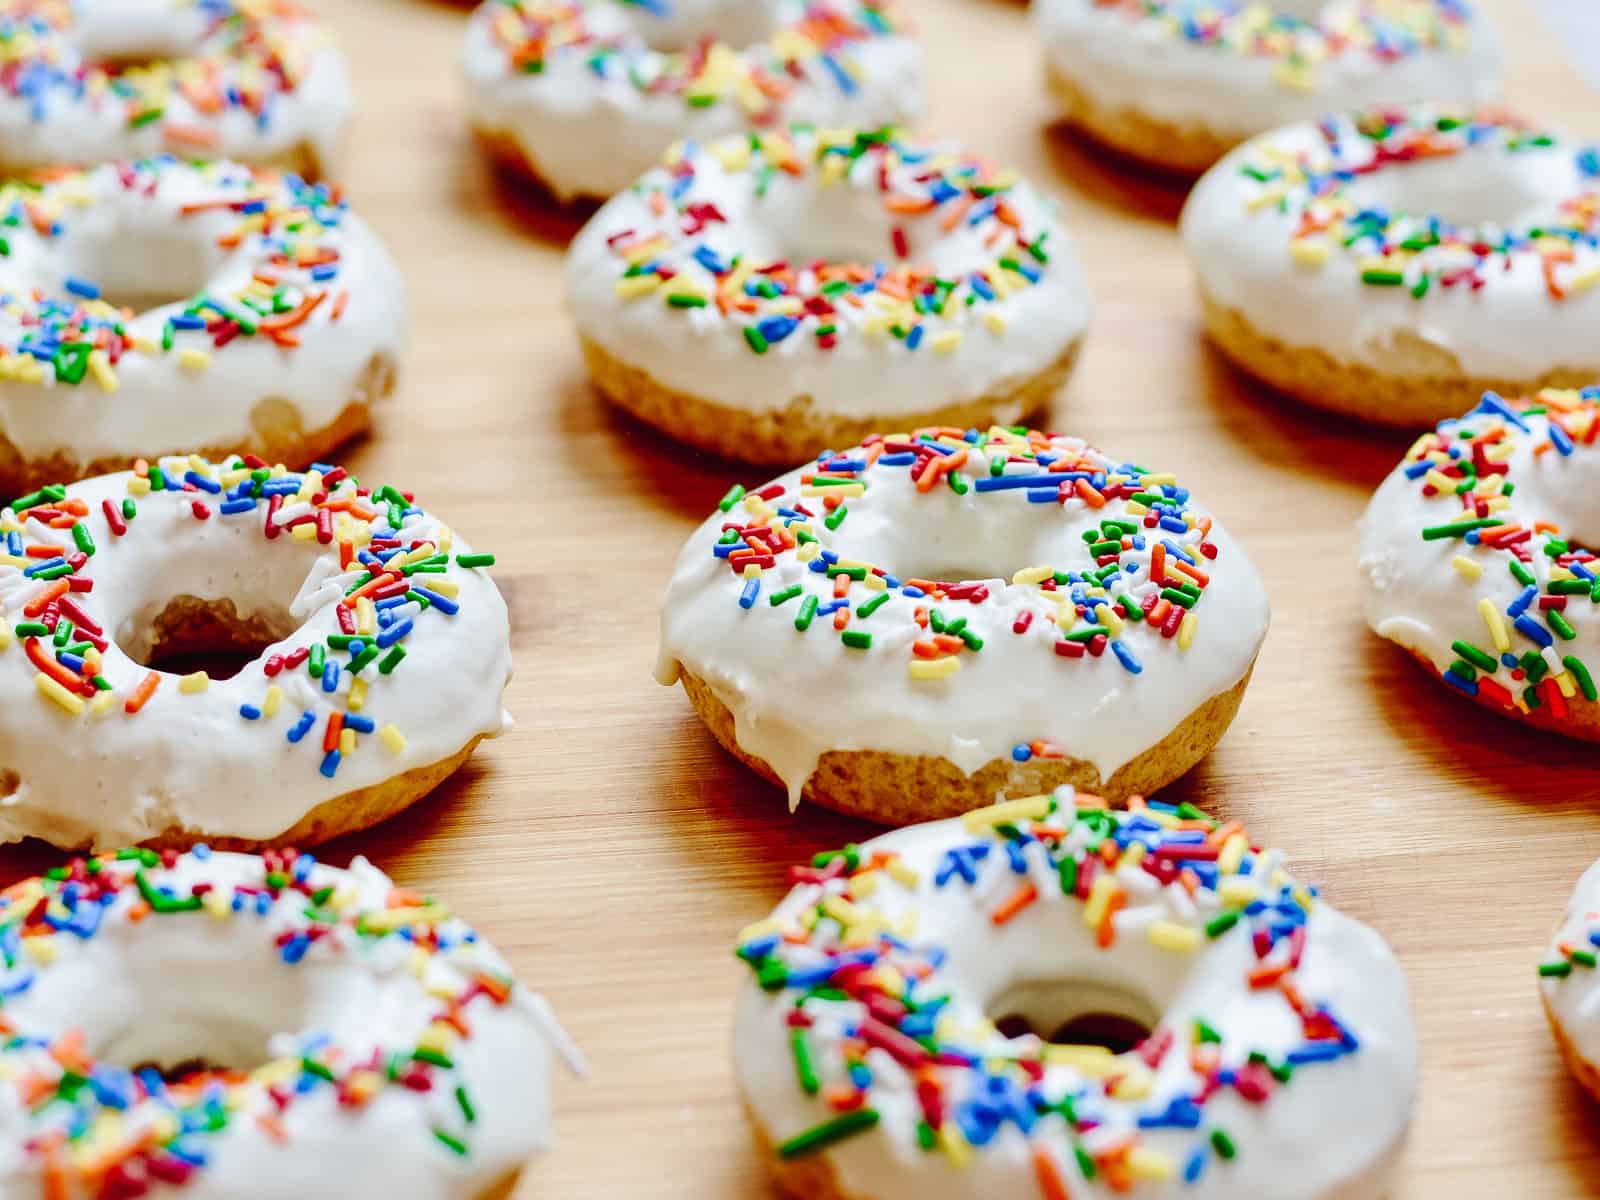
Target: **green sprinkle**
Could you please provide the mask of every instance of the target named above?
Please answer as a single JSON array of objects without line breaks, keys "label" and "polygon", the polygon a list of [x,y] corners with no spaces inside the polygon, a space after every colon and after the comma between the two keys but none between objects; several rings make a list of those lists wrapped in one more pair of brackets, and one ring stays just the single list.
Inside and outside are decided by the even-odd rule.
[{"label": "green sprinkle", "polygon": [[91,557],[96,553],[96,546],[87,528],[81,521],[72,525],[72,535],[75,543],[80,551]]},{"label": "green sprinkle", "polygon": [[435,1137],[455,1154],[464,1157],[468,1154],[468,1149],[465,1143],[446,1132],[435,1128],[433,1132]]},{"label": "green sprinkle", "polygon": [[464,1085],[455,1088],[455,1096],[464,1118],[469,1125],[476,1122],[477,1116]]},{"label": "green sprinkle", "polygon": [[841,504],[829,515],[824,520],[824,524],[831,530],[837,530],[848,514],[848,506]]},{"label": "green sprinkle", "polygon": [[758,354],[764,354],[768,348],[768,341],[755,326],[746,326],[743,331],[745,339],[752,350]]},{"label": "green sprinkle", "polygon": [[1576,636],[1575,630],[1558,610],[1550,609],[1545,612],[1545,621],[1563,640],[1573,640]]},{"label": "green sprinkle", "polygon": [[396,643],[378,665],[379,672],[383,675],[390,675],[406,655],[405,649]]},{"label": "green sprinkle", "polygon": [[781,1143],[777,1149],[779,1157],[786,1160],[804,1156],[821,1150],[839,1141],[870,1129],[879,1123],[879,1114],[875,1109],[862,1108],[844,1114],[809,1129]]},{"label": "green sprinkle", "polygon": [[1210,1138],[1211,1144],[1219,1156],[1225,1160],[1231,1160],[1237,1155],[1237,1149],[1232,1139],[1226,1132],[1219,1128],[1212,1131]]},{"label": "green sprinkle", "polygon": [[730,511],[745,495],[745,489],[742,485],[734,484],[718,503],[719,510],[725,513]]},{"label": "green sprinkle", "polygon": [[799,1085],[808,1096],[818,1095],[820,1088],[820,1081],[816,1073],[810,1053],[804,1029],[796,1028],[791,1031],[790,1038],[791,1049]]},{"label": "green sprinkle", "polygon": [[1581,692],[1586,700],[1593,701],[1597,699],[1597,689],[1589,671],[1581,660],[1574,656],[1566,656],[1561,659],[1563,664],[1575,677]]},{"label": "green sprinkle", "polygon": [[1437,540],[1445,538],[1459,538],[1474,530],[1501,524],[1501,519],[1492,517],[1458,521],[1424,528],[1421,535],[1424,540]]},{"label": "green sprinkle", "polygon": [[1508,564],[1511,573],[1524,587],[1535,583],[1535,576],[1516,559],[1511,559]]},{"label": "green sprinkle", "polygon": [[1206,924],[1205,929],[1208,938],[1214,939],[1224,934],[1233,928],[1238,922],[1240,918],[1240,910],[1230,910],[1213,918]]},{"label": "green sprinkle", "polygon": [[891,596],[887,590],[880,593],[858,609],[855,613],[860,620],[869,617],[887,602]]},{"label": "green sprinkle", "polygon": [[474,553],[472,554],[458,554],[455,559],[458,566],[471,568],[493,566],[496,560],[493,553]]},{"label": "green sprinkle", "polygon": [[1495,658],[1472,644],[1464,641],[1456,641],[1451,644],[1451,649],[1463,659],[1482,670],[1491,673],[1497,671],[1499,664]]},{"label": "green sprinkle", "polygon": [[1558,961],[1539,964],[1538,971],[1539,976],[1544,977],[1564,978],[1570,975],[1573,969],[1572,964],[1566,961]]},{"label": "green sprinkle", "polygon": [[858,630],[847,630],[842,633],[841,638],[844,644],[851,648],[864,650],[869,649],[872,643],[872,636],[870,632]]},{"label": "green sprinkle", "polygon": [[800,610],[794,622],[796,629],[803,632],[808,628],[816,612],[818,605],[818,598],[813,595],[808,595],[803,602]]}]

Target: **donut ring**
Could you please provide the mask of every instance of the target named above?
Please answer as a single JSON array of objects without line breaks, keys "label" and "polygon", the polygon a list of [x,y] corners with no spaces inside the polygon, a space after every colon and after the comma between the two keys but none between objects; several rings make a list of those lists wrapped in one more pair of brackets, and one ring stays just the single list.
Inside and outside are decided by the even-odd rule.
[{"label": "donut ring", "polygon": [[1600,945],[1600,863],[1594,864],[1582,875],[1572,894],[1563,919],[1538,970],[1541,998],[1553,1035],[1565,1063],[1584,1090],[1600,1101],[1600,1046],[1598,1042],[1593,997],[1596,986],[1597,949]]},{"label": "donut ring", "polygon": [[64,163],[85,165],[172,153],[188,158],[224,158],[291,170],[308,178],[321,178],[334,169],[338,147],[354,105],[343,57],[311,12],[288,0],[12,0],[0,22],[0,170],[7,172]]},{"label": "donut ring", "polygon": [[[282,836],[304,845],[372,825],[419,799],[461,764],[479,741],[508,727],[500,696],[510,674],[507,607],[482,567],[492,564],[395,488],[364,489],[340,467],[292,474],[245,459],[218,466],[196,456],[35,492],[0,512],[0,788],[0,842],[38,836],[64,847],[194,843],[258,845]],[[142,664],[229,646],[260,651],[233,677],[177,676]]]},{"label": "donut ring", "polygon": [[559,199],[609,196],[627,188],[679,140],[705,141],[759,127],[782,126],[791,122],[868,128],[912,121],[923,108],[922,54],[897,0],[493,0],[477,9],[469,24],[464,63],[472,125],[497,158],[537,181]]},{"label": "donut ring", "polygon": [[134,851],[68,865],[0,893],[0,1029],[0,1188],[9,1196],[89,1197],[177,1196],[190,1200],[343,1197],[380,1191],[425,1200],[486,1200],[506,1196],[529,1154],[548,1145],[550,1051],[582,1067],[543,999],[515,982],[500,954],[442,905],[401,890],[363,858],[340,871],[290,849],[253,856],[197,849],[188,855]]},{"label": "donut ring", "polygon": [[1380,635],[1400,645],[1452,687],[1498,713],[1570,736],[1600,741],[1600,712],[1593,672],[1600,667],[1600,623],[1591,606],[1600,596],[1600,561],[1580,540],[1588,515],[1578,484],[1596,458],[1595,439],[1600,433],[1600,387],[1577,392],[1545,391],[1536,397],[1507,401],[1490,392],[1473,411],[1422,436],[1374,495],[1361,524],[1361,566],[1367,622]]},{"label": "donut ring", "polygon": [[1265,632],[1268,601],[1253,565],[1173,477],[1128,466],[1068,435],[992,430],[986,435],[945,430],[875,436],[854,452],[826,455],[748,495],[737,486],[685,545],[664,601],[658,680],[679,680],[724,747],[800,799],[891,824],[957,814],[1004,796],[1071,783],[1119,799],[1175,780],[1208,753],[1233,718]]},{"label": "donut ring", "polygon": [[0,186],[0,233],[7,253],[0,261],[0,494],[15,495],[57,480],[125,468],[136,458],[202,449],[216,457],[239,451],[303,469],[370,425],[372,404],[391,392],[405,327],[403,290],[397,269],[379,240],[333,191],[286,176],[224,164],[197,165],[164,159],[48,173],[36,182]]},{"label": "donut ring", "polygon": [[1043,0],[1033,8],[1045,54],[1047,78],[1067,120],[1113,150],[1173,171],[1198,175],[1243,140],[1279,126],[1370,105],[1427,101],[1484,102],[1498,93],[1501,54],[1493,29],[1462,0],[1379,0],[1375,3],[1337,4],[1322,0],[1274,0],[1267,4],[1197,5],[1191,0]]},{"label": "donut ring", "polygon": [[[735,1074],[758,1140],[783,1192],[799,1200],[1028,1197],[1097,1199],[1145,1190],[1206,1200],[1313,1200],[1375,1195],[1407,1129],[1417,1082],[1417,1049],[1403,974],[1381,938],[1284,873],[1281,852],[1255,849],[1237,823],[1222,825],[1189,806],[1142,805],[1120,812],[1068,789],[890,833],[791,870],[794,889],[771,917],[740,934],[737,952],[752,970],[734,1019]],[[1091,1021],[1111,1015],[1141,1027],[1116,1046],[1084,1040]],[[1029,1032],[1017,1034],[1008,1016],[1024,1018]]]},{"label": "donut ring", "polygon": [[[1582,386],[1600,375],[1600,353],[1592,337],[1600,305],[1600,156],[1496,112],[1423,108],[1368,113],[1277,131],[1239,148],[1200,182],[1182,213],[1182,236],[1198,277],[1207,328],[1218,347],[1240,367],[1302,401],[1378,423],[1426,427],[1468,409],[1485,389],[1524,395],[1546,387]],[[1454,212],[1434,212],[1435,200],[1453,206]]]},{"label": "donut ring", "polygon": [[854,444],[876,429],[924,424],[982,427],[1020,422],[1045,411],[1069,371],[1090,318],[1089,292],[1054,204],[1017,176],[951,147],[910,141],[891,131],[848,134],[799,129],[684,148],[600,210],[568,250],[567,293],[592,376],[605,398],[688,444],[749,461],[782,465],[812,456],[819,446]]}]

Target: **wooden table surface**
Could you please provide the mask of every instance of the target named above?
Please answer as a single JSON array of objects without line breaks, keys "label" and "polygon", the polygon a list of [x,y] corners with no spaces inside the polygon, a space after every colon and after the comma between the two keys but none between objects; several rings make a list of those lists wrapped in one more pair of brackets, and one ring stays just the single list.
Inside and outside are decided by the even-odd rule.
[{"label": "wooden table surface", "polygon": [[[506,951],[524,981],[545,992],[591,1061],[587,1080],[557,1080],[558,1147],[532,1167],[518,1196],[718,1200],[767,1195],[736,1104],[728,1058],[730,1004],[744,970],[730,955],[733,934],[781,897],[786,865],[874,830],[811,808],[790,816],[781,796],[717,749],[680,692],[652,682],[658,602],[681,542],[732,482],[761,483],[767,474],[698,457],[601,405],[590,391],[561,299],[562,251],[578,220],[498,185],[467,134],[456,69],[465,11],[429,0],[322,0],[352,62],[361,107],[344,180],[355,205],[387,238],[407,275],[415,331],[398,393],[376,436],[346,456],[361,475],[407,486],[500,561],[494,573],[510,604],[517,667],[507,701],[518,723],[429,800],[388,825],[326,848],[332,862],[365,852],[404,883],[439,893]],[[1300,410],[1234,375],[1205,344],[1174,226],[1184,189],[1110,160],[1052,125],[1026,11],[1003,0],[915,0],[931,62],[931,129],[963,139],[1060,196],[1095,292],[1097,319],[1054,424],[1181,476],[1222,518],[1265,574],[1274,622],[1238,719],[1213,756],[1163,795],[1244,820],[1342,908],[1382,930],[1408,970],[1425,1058],[1420,1107],[1397,1197],[1567,1197],[1600,1191],[1600,1119],[1560,1068],[1538,1004],[1534,968],[1574,880],[1600,852],[1592,748],[1520,728],[1456,698],[1363,626],[1357,602],[1353,526],[1370,492],[1402,453],[1405,442]],[[1511,58],[1507,98],[1524,111],[1597,136],[1600,110],[1521,0],[1481,1],[1502,24]],[[52,860],[32,847],[0,854],[0,880]]]}]

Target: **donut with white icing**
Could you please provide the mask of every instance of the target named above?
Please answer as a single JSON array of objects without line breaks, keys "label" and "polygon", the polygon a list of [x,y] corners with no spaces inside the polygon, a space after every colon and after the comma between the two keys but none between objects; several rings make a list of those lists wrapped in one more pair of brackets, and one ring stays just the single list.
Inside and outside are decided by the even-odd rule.
[{"label": "donut with white icing", "polygon": [[1366,618],[1373,631],[1403,647],[1451,687],[1504,716],[1573,736],[1600,741],[1600,714],[1595,679],[1600,670],[1600,559],[1584,542],[1592,528],[1589,480],[1600,467],[1600,388],[1547,392],[1514,401],[1489,393],[1474,410],[1421,437],[1376,492],[1360,525],[1360,562]]},{"label": "donut with white icing", "polygon": [[1600,352],[1593,339],[1600,304],[1600,153],[1494,110],[1423,107],[1371,111],[1275,131],[1238,148],[1202,179],[1184,208],[1181,234],[1196,275],[1208,331],[1218,347],[1240,367],[1302,401],[1383,424],[1425,428],[1468,409],[1486,389],[1519,396],[1547,386],[1578,387],[1600,378]]},{"label": "donut with white icing", "polygon": [[463,62],[472,125],[497,158],[534,177],[559,199],[609,196],[628,187],[679,140],[704,141],[748,130],[802,122],[824,126],[872,127],[912,121],[923,108],[922,53],[899,0],[492,0],[479,7],[469,23]]},{"label": "donut with white icing", "polygon": [[1042,0],[1032,7],[1044,49],[1047,78],[1067,120],[1114,150],[1171,170],[1198,174],[1243,140],[1279,126],[1372,105],[1440,101],[1471,103],[1492,100],[1498,91],[1501,55],[1495,30],[1466,0],[1271,0],[1267,3],[1198,3],[1194,0]]},{"label": "donut with white icing", "polygon": [[1208,753],[1235,715],[1268,623],[1267,596],[1251,562],[1175,477],[1121,462],[1069,435],[994,429],[987,434],[931,429],[874,436],[852,451],[829,453],[749,493],[736,486],[686,543],[664,600],[657,678],[668,685],[678,679],[715,736],[732,753],[800,798],[891,824],[957,814],[994,800],[1068,783],[1119,799],[1165,786]]},{"label": "donut with white icing", "polygon": [[321,178],[335,168],[338,146],[353,109],[352,89],[342,54],[310,11],[291,0],[44,0],[7,6],[0,27],[0,166],[8,171],[64,163],[85,165],[171,153],[188,158],[229,158]]},{"label": "donut with white icing", "polygon": [[[511,671],[507,606],[486,571],[494,556],[475,552],[442,521],[393,486],[367,487],[336,466],[294,473],[244,458],[217,464],[193,457],[40,490],[0,512],[0,842],[36,836],[60,845],[312,843],[373,824],[417,800],[460,765],[479,742],[509,726],[501,696]],[[228,650],[255,653],[231,678],[158,669],[170,657]]]},{"label": "donut with white icing", "polygon": [[594,216],[568,251],[567,295],[592,376],[607,399],[685,442],[735,458],[777,465],[808,458],[821,446],[853,444],[874,430],[928,424],[964,427],[1021,423],[1045,411],[1069,371],[1091,316],[1088,289],[1055,203],[1013,172],[951,145],[918,141],[889,130],[851,133],[795,129],[682,147]]},{"label": "donut with white icing", "polygon": [[364,859],[338,870],[291,849],[246,856],[197,848],[191,853],[132,851],[66,865],[0,892],[0,1192],[61,1200],[144,1196],[166,1200],[319,1200],[383,1194],[426,1200],[485,1200],[506,1195],[530,1154],[549,1145],[549,1071],[553,1050],[577,1070],[582,1064],[542,998],[514,980],[502,956],[442,903],[402,889]]},{"label": "donut with white icing", "polygon": [[[1285,873],[1281,851],[1257,848],[1237,823],[1220,824],[1190,806],[1140,805],[1121,812],[1065,789],[850,845],[790,871],[794,889],[770,918],[741,933],[737,952],[751,970],[736,1010],[735,1073],[760,1142],[785,1194],[806,1200],[989,1200],[1181,1196],[1204,1200],[1329,1200],[1376,1196],[1407,1128],[1417,1084],[1417,1048],[1403,973],[1382,938]],[[1136,1025],[1117,1040],[1090,1040],[1107,1015]]]},{"label": "donut with white icing", "polygon": [[405,302],[398,270],[379,239],[334,190],[292,176],[221,163],[196,164],[167,157],[82,170],[56,170],[0,187],[0,491],[13,495],[61,479],[125,468],[136,458],[169,453],[247,453],[302,469],[370,426],[372,406],[391,391],[405,335]]},{"label": "donut with white icing", "polygon": [[1582,875],[1574,890],[1561,923],[1538,970],[1541,999],[1555,1039],[1569,1070],[1590,1094],[1600,1100],[1600,1004],[1596,995],[1600,982],[1596,960],[1600,950],[1600,863],[1595,863]]}]

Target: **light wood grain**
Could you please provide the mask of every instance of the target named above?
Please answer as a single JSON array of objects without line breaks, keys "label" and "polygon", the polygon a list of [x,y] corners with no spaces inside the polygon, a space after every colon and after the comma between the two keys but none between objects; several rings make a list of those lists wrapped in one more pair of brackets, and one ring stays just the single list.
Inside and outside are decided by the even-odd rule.
[{"label": "light wood grain", "polygon": [[[767,1194],[734,1103],[727,1053],[730,1002],[743,970],[730,956],[732,934],[779,899],[786,864],[873,831],[815,810],[788,816],[780,795],[718,751],[679,693],[651,682],[658,600],[681,541],[732,481],[761,482],[751,471],[695,457],[601,406],[589,391],[560,296],[561,251],[577,220],[498,187],[467,135],[455,71],[464,10],[422,0],[324,0],[352,60],[362,107],[345,181],[356,205],[389,240],[409,279],[415,335],[398,394],[376,436],[349,456],[363,476],[407,485],[501,562],[495,573],[513,610],[518,670],[508,700],[519,724],[429,801],[385,827],[327,848],[335,862],[365,852],[404,882],[438,892],[482,927],[551,1001],[592,1060],[590,1079],[557,1082],[558,1148],[535,1165],[519,1196],[725,1200]],[[1355,596],[1353,521],[1404,445],[1289,406],[1234,376],[1205,345],[1174,227],[1182,187],[1120,166],[1051,126],[1025,10],[997,0],[917,0],[933,66],[932,128],[966,139],[1061,196],[1096,294],[1099,315],[1056,422],[1113,450],[1180,473],[1222,517],[1264,570],[1276,618],[1238,721],[1213,757],[1166,794],[1248,822],[1259,838],[1283,846],[1335,902],[1385,932],[1409,971],[1424,1048],[1423,1096],[1398,1196],[1559,1198],[1600,1190],[1600,1120],[1562,1073],[1539,1011],[1532,968],[1577,874],[1600,853],[1593,749],[1517,728],[1450,695],[1362,625]],[[1526,111],[1600,134],[1600,112],[1519,0],[1483,1],[1504,27],[1512,56],[1509,98]],[[29,847],[0,855],[0,880],[52,859]]]}]

